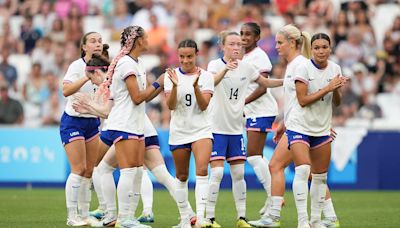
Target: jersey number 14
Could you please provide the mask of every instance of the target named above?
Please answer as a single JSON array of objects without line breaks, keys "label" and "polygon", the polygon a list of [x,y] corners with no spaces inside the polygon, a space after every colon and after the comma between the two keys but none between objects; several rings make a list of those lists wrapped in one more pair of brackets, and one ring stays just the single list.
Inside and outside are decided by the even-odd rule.
[{"label": "jersey number 14", "polygon": [[237,101],[238,97],[238,89],[237,87],[235,91],[234,88],[231,88],[230,91],[230,95],[229,99],[231,100],[232,99],[236,99]]}]

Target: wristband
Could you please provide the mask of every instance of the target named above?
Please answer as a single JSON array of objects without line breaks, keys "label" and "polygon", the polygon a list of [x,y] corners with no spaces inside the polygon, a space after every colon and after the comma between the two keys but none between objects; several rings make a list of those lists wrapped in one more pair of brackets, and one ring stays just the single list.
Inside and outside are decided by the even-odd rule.
[{"label": "wristband", "polygon": [[160,84],[156,81],[152,83],[152,86],[157,90],[160,86]]}]

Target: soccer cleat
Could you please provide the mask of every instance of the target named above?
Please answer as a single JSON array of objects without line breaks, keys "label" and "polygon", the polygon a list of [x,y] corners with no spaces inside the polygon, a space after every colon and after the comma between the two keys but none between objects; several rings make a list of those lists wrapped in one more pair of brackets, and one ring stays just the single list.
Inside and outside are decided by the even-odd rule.
[{"label": "soccer cleat", "polygon": [[316,222],[311,223],[311,228],[326,228],[325,224],[324,226],[320,221]]},{"label": "soccer cleat", "polygon": [[154,221],[154,215],[152,211],[151,213],[147,214],[143,214],[138,217],[138,221],[142,223],[153,223]]},{"label": "soccer cleat", "polygon": [[237,220],[236,227],[239,228],[251,228],[251,226],[247,221],[245,218],[241,217]]},{"label": "soccer cleat", "polygon": [[192,228],[191,223],[189,218],[185,219],[184,219],[180,221],[180,223],[174,226],[171,227],[174,228]]},{"label": "soccer cleat", "polygon": [[84,220],[88,226],[95,227],[103,227],[103,223],[94,217],[93,216],[89,216],[85,218],[83,218],[83,222]]},{"label": "soccer cleat", "polygon": [[273,216],[269,215],[263,215],[260,220],[250,221],[248,223],[253,226],[256,227],[280,227],[280,218],[278,217]]},{"label": "soccer cleat", "polygon": [[329,228],[339,228],[340,226],[339,220],[336,218],[326,218],[322,220],[322,224],[326,227]]},{"label": "soccer cleat", "polygon": [[197,218],[196,214],[192,211],[189,213],[190,222],[193,227],[196,223],[197,219]]},{"label": "soccer cleat", "polygon": [[97,210],[91,211],[90,210],[89,215],[94,217],[100,220],[103,219],[104,215],[105,217],[105,211],[99,208],[95,209]]},{"label": "soccer cleat", "polygon": [[151,227],[147,225],[141,224],[134,218],[126,218],[124,219],[118,219],[115,225],[116,228],[151,228]]},{"label": "soccer cleat", "polygon": [[310,223],[307,221],[303,221],[298,223],[298,228],[311,228]]},{"label": "soccer cleat", "polygon": [[114,227],[116,223],[117,219],[118,218],[114,215],[107,213],[106,214],[102,220],[101,220],[103,227]]},{"label": "soccer cleat", "polygon": [[68,217],[67,220],[66,225],[69,226],[77,227],[80,226],[85,226],[88,224],[79,216],[70,216],[72,217]]},{"label": "soccer cleat", "polygon": [[207,219],[207,223],[211,224],[211,226],[209,227],[214,228],[221,228],[221,226],[216,222],[215,218],[209,218],[211,219]]},{"label": "soccer cleat", "polygon": [[206,221],[201,222],[197,221],[194,227],[195,228],[212,228],[212,224],[210,222]]}]

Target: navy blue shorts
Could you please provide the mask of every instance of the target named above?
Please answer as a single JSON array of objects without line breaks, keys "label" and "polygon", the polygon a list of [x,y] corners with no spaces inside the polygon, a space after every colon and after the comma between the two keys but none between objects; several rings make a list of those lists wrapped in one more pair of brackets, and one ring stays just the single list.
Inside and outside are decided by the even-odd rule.
[{"label": "navy blue shorts", "polygon": [[91,140],[97,136],[99,132],[100,120],[99,118],[92,118],[76,117],[68,115],[64,112],[61,118],[60,125],[60,134],[63,145],[65,145],[75,140],[84,140],[87,142]]},{"label": "navy blue shorts", "polygon": [[145,138],[145,145],[146,149],[156,148],[160,148],[159,144],[159,140],[157,135],[154,136],[146,137]]},{"label": "navy blue shorts", "polygon": [[171,145],[170,143],[169,147],[171,152],[172,152],[177,149],[187,149],[191,150],[191,147],[192,143],[186,143],[188,144],[175,145]]},{"label": "navy blue shorts", "polygon": [[264,132],[264,133],[272,131],[272,127],[274,120],[275,122],[275,117],[258,117],[256,118],[247,118],[246,121],[246,129],[247,131],[251,131]]},{"label": "navy blue shorts", "polygon": [[106,130],[101,132],[100,139],[106,144],[111,147],[114,144],[121,140],[134,139],[140,140],[144,140],[144,135],[137,135],[137,134],[120,131],[112,130]]},{"label": "navy blue shorts", "polygon": [[211,161],[216,160],[225,160],[229,161],[236,160],[246,160],[246,154],[244,142],[243,135],[233,135],[217,134],[213,133],[214,141],[211,156]]},{"label": "navy blue shorts", "polygon": [[288,138],[288,147],[290,150],[290,146],[295,143],[303,143],[307,145],[311,148],[309,149],[315,149],[332,141],[332,139],[330,135],[324,136],[317,136],[319,137],[310,136],[293,131],[287,130],[286,129],[286,134]]}]

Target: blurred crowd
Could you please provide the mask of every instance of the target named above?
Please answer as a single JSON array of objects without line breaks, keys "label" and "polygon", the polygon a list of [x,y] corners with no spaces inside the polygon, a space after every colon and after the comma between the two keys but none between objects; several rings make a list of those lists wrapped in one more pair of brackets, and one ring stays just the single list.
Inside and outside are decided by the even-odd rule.
[{"label": "blurred crowd", "polygon": [[[334,126],[344,126],[351,118],[371,121],[377,119],[392,119],[396,107],[400,107],[400,70],[400,4],[398,0],[205,0],[55,0],[2,0],[0,4],[0,96],[0,124],[18,124],[29,127],[58,124],[65,105],[61,89],[61,83],[67,68],[72,61],[80,57],[79,43],[83,34],[90,31],[96,31],[102,35],[104,43],[110,44],[111,56],[119,51],[119,39],[122,29],[130,25],[140,25],[148,32],[150,50],[144,58],[152,81],[163,73],[167,67],[179,65],[176,51],[178,42],[189,37],[196,40],[200,48],[197,64],[206,69],[209,61],[221,55],[218,44],[218,33],[224,30],[239,31],[243,22],[254,21],[261,25],[262,32],[259,45],[268,55],[273,65],[271,77],[283,78],[286,63],[280,59],[275,49],[275,33],[283,25],[293,23],[311,34],[322,32],[329,34],[333,43],[332,60],[340,64],[344,75],[350,78],[349,82],[343,90],[342,105],[334,112]],[[147,111],[155,126],[160,127],[168,127],[170,114],[162,95],[147,105]],[[282,111],[283,105],[282,89],[272,89]]]}]

